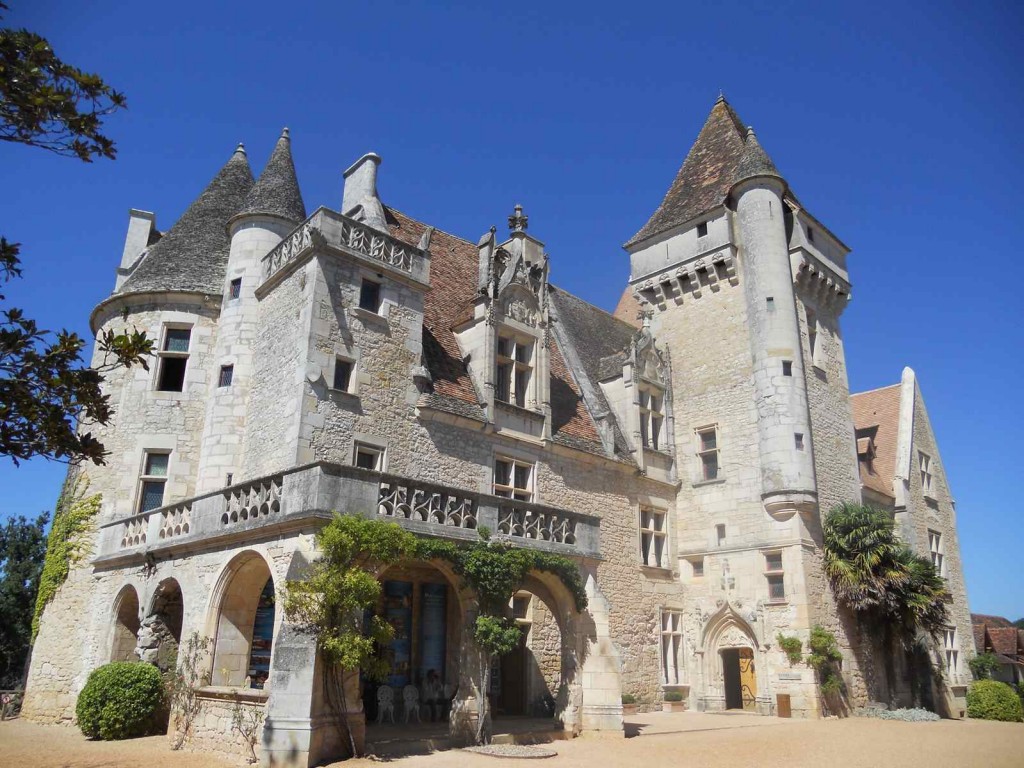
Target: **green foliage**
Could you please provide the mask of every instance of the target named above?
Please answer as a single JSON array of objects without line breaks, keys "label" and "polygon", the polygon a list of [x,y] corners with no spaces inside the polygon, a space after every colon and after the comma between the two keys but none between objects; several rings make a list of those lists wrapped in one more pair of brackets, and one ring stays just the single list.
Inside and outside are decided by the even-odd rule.
[{"label": "green foliage", "polygon": [[[7,455],[16,463],[37,456],[65,460],[88,460],[102,465],[106,451],[100,442],[81,426],[88,424],[107,425],[112,414],[108,398],[101,389],[103,375],[117,367],[146,366],[146,358],[152,353],[152,342],[140,330],[106,331],[97,340],[104,361],[96,368],[88,368],[81,357],[87,343],[76,334],[65,330],[54,333],[41,329],[18,308],[0,309],[0,456]],[[0,141],[26,144],[89,162],[95,157],[115,157],[114,143],[101,132],[103,117],[125,106],[124,96],[107,86],[98,76],[84,72],[59,60],[44,38],[26,30],[0,29]],[[0,236],[0,284],[21,276],[20,245]]]},{"label": "green foliage", "polygon": [[164,692],[161,676],[156,667],[139,662],[115,662],[100,667],[91,673],[77,701],[76,714],[79,727],[85,736],[105,740],[118,740],[151,734],[158,727]]},{"label": "green foliage", "polygon": [[621,703],[624,705],[629,705],[636,704],[638,701],[636,695],[626,693],[621,695]]},{"label": "green foliage", "polygon": [[666,691],[664,695],[664,701],[669,702],[679,702],[683,701],[683,696],[682,692],[678,691]]},{"label": "green foliage", "polygon": [[835,696],[843,693],[845,688],[840,671],[839,665],[843,658],[838,646],[836,636],[819,625],[815,625],[812,629],[808,645],[809,653],[807,660],[808,664],[816,671],[821,692],[827,697]]},{"label": "green foliage", "polygon": [[101,508],[102,494],[87,495],[89,480],[85,474],[72,468],[69,472],[57,505],[47,543],[46,553],[37,593],[31,627],[31,638],[33,642],[37,634],[42,613],[67,578],[70,568],[88,554],[88,533],[92,531],[93,521]]},{"label": "green foliage", "polygon": [[193,632],[180,647],[177,660],[173,666],[166,684],[171,712],[174,719],[172,750],[179,750],[192,735],[193,724],[201,709],[201,703],[196,694],[197,689],[209,683],[208,674],[203,668],[203,660],[212,643],[210,638],[200,636],[197,632]]},{"label": "green foliage", "polygon": [[259,761],[254,747],[265,718],[265,706],[244,706],[236,693],[232,708],[232,729],[239,733],[250,752],[250,756],[245,759],[249,764],[254,764]]},{"label": "green foliage", "polygon": [[46,551],[45,527],[49,519],[48,513],[42,513],[33,522],[22,516],[8,518],[5,526],[0,529],[0,689],[20,688],[32,637],[32,615]]},{"label": "green foliage", "polygon": [[1021,618],[1012,623],[1016,628],[1020,629],[1024,629],[1024,618]]},{"label": "green foliage", "polygon": [[487,654],[500,656],[510,653],[516,649],[522,636],[522,630],[510,619],[481,614],[477,617],[474,628],[474,638],[478,646]]},{"label": "green foliage", "polygon": [[973,657],[969,662],[969,667],[975,680],[984,680],[990,678],[993,671],[998,668],[999,664],[998,658],[992,653],[981,653]]},{"label": "green foliage", "polygon": [[799,638],[791,636],[785,636],[780,633],[777,636],[777,641],[780,647],[787,656],[791,665],[802,662],[802,642]]},{"label": "green foliage", "polygon": [[1024,717],[1021,700],[1015,691],[1008,684],[992,680],[979,680],[972,684],[967,694],[967,712],[969,718],[1014,722],[1021,722]]}]

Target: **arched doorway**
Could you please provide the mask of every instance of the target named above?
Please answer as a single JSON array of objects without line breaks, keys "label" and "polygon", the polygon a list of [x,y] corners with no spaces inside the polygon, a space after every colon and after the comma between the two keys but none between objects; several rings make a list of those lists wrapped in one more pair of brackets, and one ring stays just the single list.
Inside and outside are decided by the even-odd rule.
[{"label": "arched doorway", "polygon": [[225,569],[215,591],[215,637],[211,680],[213,685],[237,687],[264,688],[269,676],[275,625],[277,618],[274,581],[267,563],[258,553],[249,551],[236,556]]},{"label": "arched doorway", "polygon": [[179,583],[174,578],[168,578],[161,581],[154,592],[151,606],[140,627],[136,653],[141,660],[155,665],[163,672],[169,671],[176,661],[178,649],[180,644],[184,611],[183,597]]},{"label": "arched doorway", "polygon": [[552,605],[546,590],[532,584],[539,594],[524,588],[515,594],[510,604],[512,617],[521,632],[520,644],[514,651],[495,661],[495,668],[492,672],[492,698],[495,715],[546,717],[554,717],[557,706],[556,702],[565,681],[563,674],[564,649],[559,613]]},{"label": "arched doorway", "polygon": [[112,645],[110,661],[136,661],[138,657],[135,652],[140,625],[140,604],[137,591],[132,585],[126,585],[118,594],[114,603],[114,615]]},{"label": "arched doorway", "polygon": [[704,708],[711,711],[722,710],[737,710],[758,711],[760,647],[753,628],[747,618],[729,603],[724,603],[706,622],[702,636],[703,676],[703,689],[701,697]]}]

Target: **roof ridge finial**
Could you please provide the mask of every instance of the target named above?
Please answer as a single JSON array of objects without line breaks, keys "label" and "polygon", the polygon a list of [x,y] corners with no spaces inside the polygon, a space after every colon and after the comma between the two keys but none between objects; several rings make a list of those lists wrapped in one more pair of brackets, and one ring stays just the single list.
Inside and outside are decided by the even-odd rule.
[{"label": "roof ridge finial", "polygon": [[516,204],[514,207],[514,214],[508,217],[508,227],[512,232],[525,231],[528,226],[528,217],[523,214],[523,208],[521,204]]},{"label": "roof ridge finial", "polygon": [[283,128],[280,138],[285,139],[290,141],[290,136],[289,129],[287,126]]},{"label": "roof ridge finial", "polygon": [[243,156],[246,155],[246,151],[244,147],[244,143],[239,142],[234,153],[235,154],[241,153]]},{"label": "roof ridge finial", "polygon": [[727,103],[726,99],[725,99],[723,90],[720,87],[718,97],[716,100],[715,104],[722,103]]}]

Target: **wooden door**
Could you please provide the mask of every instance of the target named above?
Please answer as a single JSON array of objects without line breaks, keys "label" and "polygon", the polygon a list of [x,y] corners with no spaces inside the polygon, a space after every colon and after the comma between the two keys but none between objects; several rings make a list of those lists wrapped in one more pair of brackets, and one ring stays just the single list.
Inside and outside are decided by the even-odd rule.
[{"label": "wooden door", "polygon": [[747,710],[754,710],[756,706],[757,686],[756,673],[753,650],[749,648],[740,648],[738,652],[739,673],[742,699],[742,709]]}]

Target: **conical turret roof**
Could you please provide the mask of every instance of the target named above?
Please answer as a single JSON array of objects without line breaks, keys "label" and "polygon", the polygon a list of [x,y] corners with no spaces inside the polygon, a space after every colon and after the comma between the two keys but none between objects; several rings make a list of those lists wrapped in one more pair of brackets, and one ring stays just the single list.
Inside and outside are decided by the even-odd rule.
[{"label": "conical turret roof", "polygon": [[731,105],[721,95],[714,105],[703,127],[660,205],[641,230],[626,243],[627,248],[641,241],[680,225],[721,204],[738,181],[756,175],[779,175],[774,165],[757,141],[752,130],[748,131]]},{"label": "conical turret roof", "polygon": [[229,160],[165,235],[152,247],[117,292],[122,294],[144,291],[190,291],[219,294],[222,290],[230,243],[226,229],[226,222],[238,212],[254,183],[250,167],[243,147],[239,145]]},{"label": "conical turret roof", "polygon": [[277,216],[297,224],[305,220],[306,211],[297,179],[291,152],[289,132],[285,127],[266,166],[245,200],[240,214],[265,214]]}]

